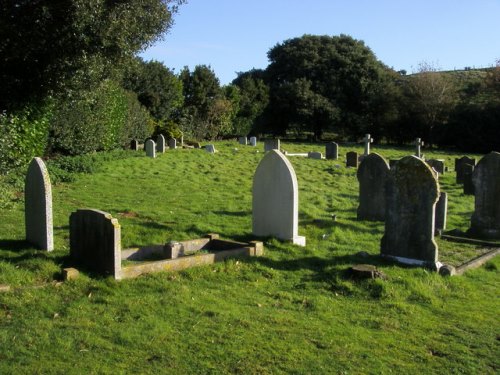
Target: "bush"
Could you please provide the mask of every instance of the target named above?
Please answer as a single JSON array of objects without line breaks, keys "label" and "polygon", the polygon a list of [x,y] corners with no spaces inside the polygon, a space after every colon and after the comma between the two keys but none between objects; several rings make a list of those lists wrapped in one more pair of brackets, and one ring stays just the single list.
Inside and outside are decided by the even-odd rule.
[{"label": "bush", "polygon": [[169,121],[165,121],[163,122],[157,123],[153,135],[155,137],[162,133],[166,139],[167,140],[173,138],[180,139],[183,135],[183,134],[178,125],[174,121],[170,120]]}]

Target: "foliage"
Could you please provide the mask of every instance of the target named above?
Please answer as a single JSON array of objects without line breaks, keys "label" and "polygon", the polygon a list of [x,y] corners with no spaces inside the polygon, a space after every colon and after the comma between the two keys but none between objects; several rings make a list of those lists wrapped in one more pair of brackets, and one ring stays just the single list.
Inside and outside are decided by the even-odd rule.
[{"label": "foliage", "polygon": [[166,140],[174,138],[176,139],[180,139],[183,135],[182,131],[180,130],[179,125],[172,120],[168,120],[158,123],[157,122],[153,136],[155,137],[162,133],[166,139]]}]

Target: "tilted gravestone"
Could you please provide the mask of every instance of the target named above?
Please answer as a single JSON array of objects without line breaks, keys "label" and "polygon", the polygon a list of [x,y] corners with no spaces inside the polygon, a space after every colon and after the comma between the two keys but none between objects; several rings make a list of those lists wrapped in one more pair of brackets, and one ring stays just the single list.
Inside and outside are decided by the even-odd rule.
[{"label": "tilted gravestone", "polygon": [[52,204],[51,181],[46,166],[41,158],[36,157],[30,162],[25,180],[25,226],[26,240],[32,244],[43,250],[52,251],[54,247],[53,242],[53,227]]},{"label": "tilted gravestone", "polygon": [[253,136],[254,137],[250,137],[250,145],[254,147],[257,145],[257,138]]},{"label": "tilted gravestone", "polygon": [[305,246],[306,238],[298,235],[298,185],[295,172],[291,164],[285,156],[279,150],[270,150],[263,158],[259,164],[254,175],[252,192],[253,196],[252,207],[252,230],[254,235],[259,236],[273,236],[280,239],[290,241],[301,246]]},{"label": "tilted gravestone", "polygon": [[171,138],[170,140],[169,138],[168,145],[169,149],[176,149],[177,147],[177,142],[175,138]]},{"label": "tilted gravestone", "polygon": [[307,158],[318,159],[320,160],[323,159],[322,153],[320,152],[308,152],[307,156],[309,157]]},{"label": "tilted gravestone", "polygon": [[248,141],[247,142],[247,137],[240,137],[239,140],[239,144],[243,145],[247,145]]},{"label": "tilted gravestone", "polygon": [[500,153],[496,152],[491,152],[482,158],[478,163],[474,170],[472,180],[474,185],[475,195],[475,209],[471,219],[471,225],[469,233],[480,238],[496,239],[500,239]]},{"label": "tilted gravestone", "polygon": [[386,209],[385,232],[381,242],[381,255],[391,258],[403,263],[439,268],[438,257],[438,247],[434,240],[435,224],[435,207],[439,194],[439,186],[434,174],[426,163],[415,156],[407,156],[397,162],[390,172],[386,190]]},{"label": "tilted gravestone", "polygon": [[137,140],[133,139],[132,141],[131,139],[130,145],[130,149],[136,151],[138,150],[139,146],[139,144]]},{"label": "tilted gravestone", "polygon": [[145,143],[146,156],[154,158],[156,158],[156,146],[155,142],[151,139],[147,139]]},{"label": "tilted gravestone", "polygon": [[70,215],[70,255],[74,261],[96,272],[111,275],[116,279],[120,279],[121,257],[121,228],[117,220],[112,217],[109,213],[93,209],[79,209]]},{"label": "tilted gravestone", "polygon": [[358,154],[359,153],[352,151],[346,153],[346,167],[352,167],[357,168],[359,163],[359,159]]},{"label": "tilted gravestone", "polygon": [[156,151],[160,153],[164,153],[165,151],[165,139],[163,135],[161,134],[159,134],[157,138],[156,147]]},{"label": "tilted gravestone", "polygon": [[440,233],[446,229],[447,213],[447,208],[448,200],[447,193],[443,192],[440,192],[438,202],[436,203],[435,214],[435,233]]},{"label": "tilted gravestone", "polygon": [[264,143],[264,151],[267,152],[273,150],[280,150],[280,139],[266,139]]},{"label": "tilted gravestone", "polygon": [[455,159],[456,184],[457,183],[463,183],[463,166],[467,164],[475,166],[476,164],[476,159],[467,157],[468,156],[463,156],[463,157]]},{"label": "tilted gravestone", "polygon": [[364,138],[363,137],[364,149],[364,156],[366,156],[370,154],[370,145],[373,141],[373,140],[370,135],[371,134],[366,134]]},{"label": "tilted gravestone", "polygon": [[215,146],[212,144],[208,144],[210,145],[206,145],[205,148],[206,151],[213,154],[216,152]]},{"label": "tilted gravestone", "polygon": [[388,163],[383,157],[376,153],[371,153],[364,158],[357,171],[357,178],[359,182],[359,205],[357,211],[357,219],[362,220],[381,221],[385,220],[385,188],[390,169]]},{"label": "tilted gravestone", "polygon": [[475,168],[474,165],[469,164],[465,164],[461,166],[462,175],[463,189],[464,196],[465,195],[474,195],[475,189],[474,191],[474,186],[472,176],[473,178],[473,172]]},{"label": "tilted gravestone", "polygon": [[334,142],[331,142],[326,144],[325,155],[326,159],[333,160],[337,160],[338,158],[338,144]]},{"label": "tilted gravestone", "polygon": [[440,174],[444,174],[445,170],[445,164],[444,159],[430,159],[426,161],[429,166],[430,166]]}]

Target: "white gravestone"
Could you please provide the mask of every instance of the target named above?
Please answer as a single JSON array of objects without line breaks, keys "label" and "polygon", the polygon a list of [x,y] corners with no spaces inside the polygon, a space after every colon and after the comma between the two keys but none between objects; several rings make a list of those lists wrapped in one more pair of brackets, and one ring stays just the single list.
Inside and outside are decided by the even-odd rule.
[{"label": "white gravestone", "polygon": [[370,154],[370,145],[373,141],[373,138],[371,138],[370,134],[366,134],[364,140],[363,138],[364,146],[364,156],[366,156]]},{"label": "white gravestone", "polygon": [[154,141],[150,139],[148,139],[145,143],[145,144],[146,155],[149,157],[156,158],[156,145]]},{"label": "white gravestone", "polygon": [[257,236],[273,236],[282,240],[292,241],[293,243],[301,246],[305,246],[306,241],[305,237],[298,235],[298,185],[295,172],[291,164],[285,156],[279,150],[271,150],[264,157],[259,164],[256,170],[253,181],[253,193],[252,212],[253,234]]},{"label": "white gravestone", "polygon": [[29,165],[25,181],[25,222],[26,240],[43,250],[52,251],[54,247],[53,244],[53,230],[52,201],[51,184],[49,175],[42,158],[34,157]]}]

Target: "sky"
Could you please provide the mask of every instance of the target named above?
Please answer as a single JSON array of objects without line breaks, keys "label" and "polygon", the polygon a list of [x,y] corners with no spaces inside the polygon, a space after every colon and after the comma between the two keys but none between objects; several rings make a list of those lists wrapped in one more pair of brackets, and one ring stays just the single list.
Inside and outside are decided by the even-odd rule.
[{"label": "sky", "polygon": [[500,0],[282,0],[188,0],[175,16],[173,26],[162,41],[149,48],[140,55],[145,59],[161,61],[177,74],[186,65],[192,72],[196,65],[207,65],[212,68],[222,85],[229,84],[237,76],[237,72],[245,72],[254,68],[265,69],[269,63],[267,53],[271,48],[289,39],[307,34],[332,36],[346,34],[365,43],[381,62],[398,71],[403,69],[410,73],[417,71],[420,63],[427,63],[439,70],[488,67],[493,66],[500,57]]}]

